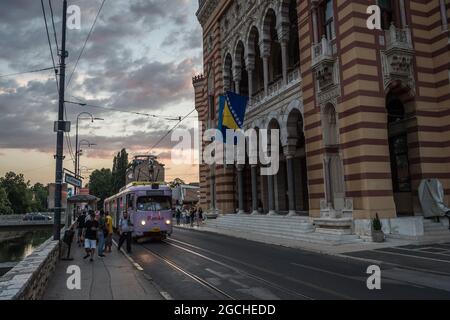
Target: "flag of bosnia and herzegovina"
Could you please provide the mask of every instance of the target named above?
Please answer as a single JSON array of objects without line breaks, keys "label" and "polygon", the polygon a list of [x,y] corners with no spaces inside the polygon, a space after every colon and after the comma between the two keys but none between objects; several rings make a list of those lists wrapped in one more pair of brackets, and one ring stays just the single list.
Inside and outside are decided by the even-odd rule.
[{"label": "flag of bosnia and herzegovina", "polygon": [[218,128],[222,133],[223,138],[223,142],[226,143],[226,130],[229,129],[235,130],[242,129],[244,123],[246,110],[248,101],[248,97],[244,96],[231,92],[226,92],[225,95],[220,96],[219,101],[219,115]]}]

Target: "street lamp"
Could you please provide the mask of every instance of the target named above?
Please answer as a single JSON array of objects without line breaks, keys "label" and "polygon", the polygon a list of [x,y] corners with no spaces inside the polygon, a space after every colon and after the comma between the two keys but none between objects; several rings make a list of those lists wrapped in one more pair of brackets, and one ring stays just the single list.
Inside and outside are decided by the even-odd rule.
[{"label": "street lamp", "polygon": [[[79,136],[78,131],[79,133],[79,121],[82,120],[91,120],[92,124],[95,120],[97,120],[101,121],[105,119],[94,117],[91,113],[87,112],[81,112],[77,117],[76,125],[76,129],[75,156],[75,172],[78,178],[79,172],[79,144],[78,140]],[[88,118],[80,118],[83,116],[88,116]]]},{"label": "street lamp", "polygon": [[77,166],[77,173],[79,176],[80,170],[80,157],[82,153],[81,147],[84,146],[88,146],[86,147],[90,148],[97,145],[98,144],[92,143],[91,143],[87,140],[81,140],[78,145],[79,145],[79,149],[77,151],[77,160],[76,158]]}]

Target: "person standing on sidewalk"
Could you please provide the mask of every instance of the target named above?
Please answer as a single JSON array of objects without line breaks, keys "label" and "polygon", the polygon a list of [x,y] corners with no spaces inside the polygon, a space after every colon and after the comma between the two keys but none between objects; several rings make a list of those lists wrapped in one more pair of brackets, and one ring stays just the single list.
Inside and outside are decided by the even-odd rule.
[{"label": "person standing on sidewalk", "polygon": [[113,220],[108,211],[106,214],[106,216],[105,220],[107,235],[106,234],[105,248],[105,252],[107,253],[111,253],[112,246],[113,226]]},{"label": "person standing on sidewalk", "polygon": [[181,208],[179,204],[177,203],[175,215],[176,217],[176,223],[178,227],[180,225],[181,215]]},{"label": "person standing on sidewalk", "polygon": [[85,241],[85,248],[87,255],[83,258],[86,259],[90,257],[90,261],[93,262],[97,243],[97,235],[99,227],[99,223],[98,222],[95,218],[95,213],[92,209],[89,213],[89,220],[86,222],[85,227],[84,235]]},{"label": "person standing on sidewalk", "polygon": [[98,256],[101,257],[105,257],[105,255],[103,254],[105,246],[106,228],[106,224],[105,215],[103,210],[100,210],[100,213],[98,221],[99,225],[99,228],[97,236],[98,238]]},{"label": "person standing on sidewalk", "polygon": [[77,242],[79,247],[81,247],[83,244],[83,230],[85,227],[86,216],[86,212],[84,210],[81,215],[77,218]]},{"label": "person standing on sidewalk", "polygon": [[122,217],[119,222],[119,229],[120,237],[118,247],[119,252],[125,240],[127,241],[126,247],[127,253],[131,254],[131,244],[132,238],[133,226],[127,212],[124,212]]}]

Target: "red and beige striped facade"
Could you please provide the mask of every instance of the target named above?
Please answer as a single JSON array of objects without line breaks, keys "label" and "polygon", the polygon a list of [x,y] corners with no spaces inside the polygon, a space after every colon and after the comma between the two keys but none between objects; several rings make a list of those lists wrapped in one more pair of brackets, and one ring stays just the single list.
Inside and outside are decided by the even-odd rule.
[{"label": "red and beige striped facade", "polygon": [[[295,193],[302,189],[300,180],[306,180],[302,191],[308,204],[295,207],[295,211],[307,211],[310,217],[322,217],[327,210],[339,207],[338,200],[342,200],[343,211],[348,211],[354,219],[366,219],[378,215],[383,218],[394,218],[400,214],[421,215],[421,210],[418,198],[418,187],[422,179],[437,178],[443,183],[446,204],[450,203],[450,80],[450,0],[393,0],[388,23],[384,30],[368,29],[367,22],[372,13],[367,13],[368,6],[377,4],[377,0],[331,0],[333,31],[328,30],[327,1],[313,0],[240,1],[234,0],[200,0],[200,7],[197,14],[203,30],[204,62],[204,75],[193,78],[196,106],[203,129],[217,126],[218,98],[226,90],[240,90],[252,96],[245,127],[270,127],[276,121],[281,131],[285,130],[287,137],[283,143],[285,164],[290,157],[289,151],[291,112],[297,112],[303,135],[294,133],[296,141],[295,159],[305,159],[305,166],[295,167]],[[237,212],[238,204],[237,178],[238,174],[236,167],[210,166],[203,163],[200,167],[201,206],[224,214]],[[288,186],[279,176],[275,181],[275,203],[277,211],[290,211]],[[284,43],[283,20],[286,25],[286,32],[296,31],[298,49],[286,53],[277,46]],[[270,73],[266,79],[258,74],[258,66],[252,67],[252,28],[259,32],[256,65],[262,61],[262,72]],[[267,178],[259,178],[257,185],[258,196],[265,198]],[[251,213],[252,193],[249,186],[244,193],[246,212]],[[240,68],[245,71],[253,83],[243,89]],[[251,174],[245,170],[243,177],[246,185],[251,185]],[[264,199],[260,199],[262,212],[270,211]],[[298,82],[290,77],[295,68],[299,69]],[[245,54],[240,60],[238,53],[241,40]],[[276,45],[264,45],[264,41],[275,41]],[[228,67],[228,53],[234,62]],[[280,56],[289,62],[277,63]],[[281,80],[276,79],[280,65]],[[299,54],[293,61],[291,52]],[[290,11],[295,8],[296,20]],[[296,28],[287,24],[297,22]],[[266,59],[270,65],[264,70]],[[302,197],[295,195],[297,202]],[[294,39],[292,34],[286,41]]]}]

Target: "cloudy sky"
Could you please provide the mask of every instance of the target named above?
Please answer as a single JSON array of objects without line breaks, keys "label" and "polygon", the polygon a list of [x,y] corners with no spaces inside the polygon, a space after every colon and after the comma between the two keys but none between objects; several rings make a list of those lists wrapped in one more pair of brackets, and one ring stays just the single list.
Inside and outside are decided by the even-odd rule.
[{"label": "cloudy sky", "polygon": [[[105,109],[66,104],[67,116],[72,123],[71,142],[74,150],[75,119],[80,112],[87,111],[105,120],[92,123],[86,120],[80,121],[80,139],[86,139],[98,145],[86,150],[81,160],[81,166],[93,169],[112,166],[112,157],[124,146],[131,155],[152,152],[161,155],[168,169],[166,175],[168,180],[177,177],[190,181],[198,181],[198,170],[195,165],[175,166],[170,164],[170,136],[155,149],[150,148],[177,122],[125,112],[138,112],[162,116],[184,116],[194,108],[194,96],[191,81],[192,76],[200,72],[202,63],[201,44],[201,30],[195,16],[198,0],[106,0],[89,41],[70,82],[66,94],[66,100],[76,101],[80,99],[96,106],[118,109],[124,112],[118,112]],[[53,122],[57,117],[57,89],[53,71],[11,76],[5,75],[52,66],[50,53],[40,0],[0,0],[0,176],[9,171],[21,172],[33,182],[47,183],[54,180],[54,159],[56,136],[53,132]],[[81,49],[103,0],[69,0],[69,5],[74,4],[81,8],[81,30],[68,30],[67,47],[69,52],[66,81],[70,77]],[[62,1],[52,0],[58,40],[60,45]],[[48,0],[44,0],[54,53],[56,49],[51,22]],[[73,170],[73,162],[65,140],[65,167]],[[195,126],[195,111],[182,125],[185,129]]]}]

